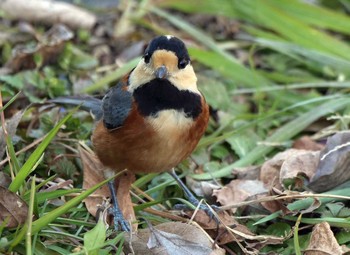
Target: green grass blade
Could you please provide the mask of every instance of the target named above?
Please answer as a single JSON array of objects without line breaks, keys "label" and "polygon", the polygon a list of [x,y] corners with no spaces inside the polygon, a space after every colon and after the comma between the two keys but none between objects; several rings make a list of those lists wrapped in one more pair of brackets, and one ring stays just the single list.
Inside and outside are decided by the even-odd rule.
[{"label": "green grass blade", "polygon": [[19,92],[11,98],[1,109],[0,107],[0,113],[3,111],[10,105],[14,102],[21,93],[22,92]]},{"label": "green grass blade", "polygon": [[[26,244],[26,254],[29,255],[34,254],[31,243],[31,236],[33,217],[34,206],[35,188],[35,175],[32,179],[30,193],[30,198],[29,205],[27,223],[26,221],[27,226],[26,241],[25,246]],[[34,248],[35,246],[35,242],[33,246]]]},{"label": "green grass blade", "polygon": [[55,136],[61,127],[72,115],[78,108],[76,108],[73,110],[66,116],[49,132],[45,138],[36,149],[30,156],[26,162],[22,167],[15,178],[12,182],[9,187],[9,190],[14,193],[17,192],[38,161],[42,155],[45,149],[49,144],[51,141]]},{"label": "green grass blade", "polygon": [[14,173],[17,174],[20,170],[20,164],[16,156],[16,155],[11,138],[8,134],[6,137],[6,143],[8,150],[8,151],[10,158],[10,162],[11,162],[14,169]]},{"label": "green grass blade", "polygon": [[219,0],[221,1],[213,0],[190,0],[192,1],[184,0],[164,0],[159,2],[159,7],[165,7],[180,10],[184,12],[191,13],[201,13],[217,15],[223,15],[229,17],[237,17],[239,14],[236,9],[233,1],[229,0]]},{"label": "green grass blade", "polygon": [[[78,196],[73,198],[67,202],[62,206],[57,208],[50,212],[44,215],[32,223],[32,228],[31,235],[35,234],[36,233],[53,221],[58,217],[65,213],[70,209],[78,205],[83,200],[98,189],[114,178],[116,177],[114,176],[96,185],[82,193]],[[25,225],[20,231],[14,239],[11,244],[12,249],[13,248],[23,240],[24,236],[27,231],[27,225]]]},{"label": "green grass blade", "polygon": [[309,61],[314,61],[322,65],[320,68],[324,66],[330,66],[335,69],[341,71],[345,72],[349,72],[350,66],[350,61],[341,57],[331,54],[315,50],[316,49],[309,49],[292,43],[288,43],[270,40],[261,38],[251,39],[261,46],[267,47],[282,54],[287,55],[301,62],[309,63]]},{"label": "green grass blade", "polygon": [[[219,47],[217,43],[210,37],[200,30],[182,19],[173,15],[169,13],[154,7],[150,10],[161,17],[166,19],[175,26],[181,29],[190,35],[205,46],[210,49],[214,52],[221,56],[222,61],[230,62],[231,66],[243,73],[241,80],[245,75],[246,82],[249,82],[246,78],[249,77],[250,79],[250,85],[254,82],[260,86],[268,84],[269,82],[257,73],[250,70],[241,65],[235,57],[231,54]],[[191,55],[196,52],[191,51]],[[201,57],[198,53],[196,57]]]},{"label": "green grass blade", "polygon": [[274,4],[276,0],[265,0],[263,1],[236,1],[238,8],[244,9],[244,11],[250,10],[249,11],[260,24],[262,26],[275,31],[282,35],[285,38],[297,44],[310,49],[314,49],[319,51],[336,55],[343,58],[350,59],[350,48],[348,44],[339,40],[335,37],[313,28],[309,26],[305,23],[298,19],[297,19]]},{"label": "green grass blade", "polygon": [[294,235],[293,240],[294,244],[294,248],[296,255],[301,255],[301,253],[299,241],[299,236],[298,234],[300,221],[302,216],[302,214],[300,214],[298,218],[294,227]]},{"label": "green grass blade", "polygon": [[290,0],[286,1],[274,0],[273,5],[284,11],[290,15],[310,25],[325,29],[329,29],[350,35],[350,18],[346,15],[339,11],[335,11],[315,4],[308,4],[308,3],[296,0]]}]

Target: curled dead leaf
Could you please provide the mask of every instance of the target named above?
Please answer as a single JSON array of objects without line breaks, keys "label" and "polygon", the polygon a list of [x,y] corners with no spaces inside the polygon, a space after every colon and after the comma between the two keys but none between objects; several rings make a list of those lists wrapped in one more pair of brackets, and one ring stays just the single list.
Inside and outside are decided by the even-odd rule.
[{"label": "curled dead leaf", "polygon": [[[262,165],[260,175],[260,180],[264,183],[266,187],[275,187],[281,190],[282,190],[282,186],[280,178],[280,172],[281,168],[284,163],[284,162],[293,157],[297,157],[298,155],[302,155],[310,152],[306,150],[289,149],[283,152],[276,154],[272,159],[268,160]],[[284,177],[283,174],[282,177]]]},{"label": "curled dead leaf", "polygon": [[287,180],[289,179],[293,179],[298,178],[299,175],[302,175],[310,180],[314,175],[316,170],[319,159],[320,152],[318,151],[301,151],[303,152],[292,155],[284,161],[281,167],[280,174],[280,180],[282,184]]}]

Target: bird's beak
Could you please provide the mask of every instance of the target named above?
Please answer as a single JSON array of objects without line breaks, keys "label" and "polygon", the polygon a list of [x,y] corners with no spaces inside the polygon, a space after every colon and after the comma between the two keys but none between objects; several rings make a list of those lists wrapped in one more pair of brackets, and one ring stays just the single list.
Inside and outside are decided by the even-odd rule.
[{"label": "bird's beak", "polygon": [[156,69],[155,74],[156,78],[163,79],[167,77],[168,73],[168,72],[167,68],[163,65],[162,66]]}]

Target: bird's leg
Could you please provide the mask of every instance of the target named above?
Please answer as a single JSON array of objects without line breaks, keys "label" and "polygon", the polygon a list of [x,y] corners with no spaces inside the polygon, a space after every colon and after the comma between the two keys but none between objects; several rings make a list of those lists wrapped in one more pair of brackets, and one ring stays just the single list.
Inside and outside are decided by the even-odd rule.
[{"label": "bird's leg", "polygon": [[111,213],[113,214],[114,218],[114,226],[115,230],[119,230],[119,224],[122,230],[123,231],[130,232],[130,228],[129,224],[125,219],[119,206],[116,195],[115,186],[114,180],[112,180],[108,182],[108,186],[110,190],[113,206],[111,209]]},{"label": "bird's leg", "polygon": [[[200,202],[199,201],[193,194],[189,189],[176,174],[174,169],[172,169],[172,170],[168,172],[176,181],[182,189],[184,192],[190,203],[197,207],[198,206]],[[204,210],[208,215],[211,219],[215,217],[214,216],[212,209],[209,206],[205,204],[201,204],[199,207],[199,209]],[[217,209],[216,206],[212,206],[212,208]]]}]

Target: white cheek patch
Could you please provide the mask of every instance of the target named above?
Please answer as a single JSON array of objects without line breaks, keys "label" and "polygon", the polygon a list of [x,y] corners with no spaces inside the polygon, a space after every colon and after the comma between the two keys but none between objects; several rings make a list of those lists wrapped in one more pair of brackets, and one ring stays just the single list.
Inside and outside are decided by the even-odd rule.
[{"label": "white cheek patch", "polygon": [[129,82],[128,91],[132,93],[135,89],[144,84],[150,82],[153,78],[154,80],[154,72],[142,61],[139,62],[139,63],[130,75],[129,80]]},{"label": "white cheek patch", "polygon": [[185,69],[181,69],[172,75],[172,73],[168,79],[174,85],[180,90],[187,90],[197,94],[201,94],[200,93],[197,87],[197,78],[191,65],[187,65]]}]

